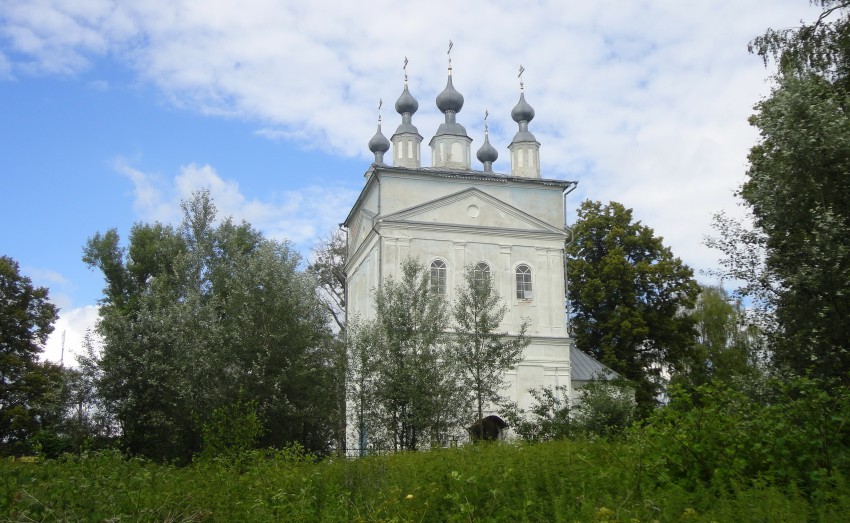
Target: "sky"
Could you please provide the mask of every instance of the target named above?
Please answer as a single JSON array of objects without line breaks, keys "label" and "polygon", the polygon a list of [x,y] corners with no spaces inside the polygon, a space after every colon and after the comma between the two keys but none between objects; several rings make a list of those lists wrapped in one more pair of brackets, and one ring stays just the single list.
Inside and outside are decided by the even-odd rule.
[{"label": "sky", "polygon": [[423,137],[423,165],[430,165],[429,142],[442,118],[433,101],[446,84],[448,40],[452,41],[453,84],[467,100],[457,118],[473,139],[473,151],[483,142],[483,112],[489,110],[490,141],[500,154],[494,171],[510,172],[507,146],[517,127],[509,115],[519,96],[518,68],[523,65],[526,98],[537,113],[529,128],[541,143],[542,177],[579,181],[569,200],[570,217],[581,200],[617,201],[633,209],[635,219],[653,228],[704,284],[718,283],[703,273],[716,265],[720,254],[703,246],[714,213],[745,214],[734,194],[745,178],[748,151],[759,135],[747,122],[755,104],[770,93],[772,68],[747,51],[748,42],[769,28],[789,28],[815,19],[819,11],[804,0],[501,1],[433,2],[229,0],[0,0],[0,255],[12,256],[35,284],[48,287],[61,313],[44,355],[58,362],[64,334],[66,363],[81,349],[83,333],[94,325],[104,280],[82,262],[82,248],[89,237],[114,227],[125,238],[134,222],[179,222],[179,202],[201,188],[209,188],[221,215],[247,220],[271,238],[290,241],[307,258],[312,244],[338,227],[357,197],[373,157],[366,146],[375,131],[378,101],[383,99],[383,130],[388,138],[401,120],[392,108],[403,87],[403,62],[407,57],[410,91],[421,105],[413,120]]}]

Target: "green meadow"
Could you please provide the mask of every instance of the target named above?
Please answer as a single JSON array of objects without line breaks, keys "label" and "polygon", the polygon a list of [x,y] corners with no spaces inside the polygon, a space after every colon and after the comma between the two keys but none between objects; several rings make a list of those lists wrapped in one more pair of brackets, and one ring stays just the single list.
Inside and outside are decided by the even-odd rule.
[{"label": "green meadow", "polygon": [[320,460],[295,450],[247,453],[235,458],[198,461],[184,467],[125,457],[114,451],[65,456],[59,459],[3,460],[0,469],[0,521],[232,521],[331,521],[394,522],[445,521],[718,522],[761,521],[765,522],[846,521],[850,510],[850,490],[836,473],[817,489],[807,491],[791,483],[781,484],[767,480],[696,484],[669,479],[657,453],[632,436],[624,441],[564,440],[535,444],[511,444],[497,443],[351,459],[329,457]]}]

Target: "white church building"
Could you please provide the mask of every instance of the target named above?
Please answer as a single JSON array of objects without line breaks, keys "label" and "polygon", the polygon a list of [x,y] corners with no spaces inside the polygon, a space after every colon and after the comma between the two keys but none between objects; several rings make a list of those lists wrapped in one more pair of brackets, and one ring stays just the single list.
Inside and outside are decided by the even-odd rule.
[{"label": "white church building", "polygon": [[[422,166],[421,136],[411,120],[419,105],[408,89],[406,74],[403,92],[394,105],[402,121],[389,140],[382,134],[380,120],[377,132],[368,144],[376,159],[365,174],[365,185],[342,226],[348,230],[348,254],[346,268],[347,316],[374,317],[372,292],[385,277],[400,277],[401,262],[408,257],[416,258],[429,269],[432,289],[445,293],[448,301],[463,282],[465,267],[472,266],[490,273],[493,282],[509,309],[500,328],[510,334],[516,333],[524,319],[529,319],[530,344],[525,351],[523,361],[508,374],[509,388],[502,393],[525,410],[534,402],[527,390],[544,386],[566,386],[572,400],[579,385],[606,370],[599,362],[576,349],[569,328],[565,305],[566,198],[578,183],[541,177],[540,144],[528,128],[536,113],[526,101],[521,82],[519,101],[509,114],[519,127],[509,146],[511,173],[501,174],[491,169],[499,154],[490,143],[485,121],[484,143],[475,153],[482,167],[472,165],[471,139],[457,119],[465,99],[453,86],[450,62],[446,88],[436,97],[436,105],[446,118],[429,141],[431,165]],[[389,152],[392,160],[383,158]]]}]

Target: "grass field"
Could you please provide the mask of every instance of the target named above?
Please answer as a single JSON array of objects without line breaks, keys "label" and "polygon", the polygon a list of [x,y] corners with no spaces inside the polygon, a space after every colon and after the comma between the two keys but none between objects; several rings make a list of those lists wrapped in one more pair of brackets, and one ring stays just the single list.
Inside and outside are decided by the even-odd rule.
[{"label": "grass field", "polygon": [[116,452],[103,452],[54,460],[2,461],[0,467],[0,519],[10,521],[503,521],[739,522],[847,521],[850,513],[850,489],[841,481],[829,492],[806,494],[789,485],[779,487],[757,481],[746,486],[716,485],[687,489],[658,477],[657,464],[648,468],[638,442],[555,441],[535,445],[493,444],[355,459],[313,459],[294,451],[248,454],[235,461],[204,461],[181,467],[125,458]]}]

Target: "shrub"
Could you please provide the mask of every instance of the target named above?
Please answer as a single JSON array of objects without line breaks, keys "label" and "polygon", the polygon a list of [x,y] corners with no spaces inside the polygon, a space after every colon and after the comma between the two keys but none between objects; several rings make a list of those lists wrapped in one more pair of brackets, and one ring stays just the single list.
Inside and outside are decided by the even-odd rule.
[{"label": "shrub", "polygon": [[613,437],[621,435],[633,422],[636,408],[634,388],[627,381],[597,379],[586,384],[579,390],[579,398],[574,409],[575,413],[574,417],[577,430],[589,435],[604,437]]},{"label": "shrub", "polygon": [[690,489],[708,486],[716,491],[725,490],[734,484],[748,485],[769,484],[801,487],[805,495],[814,496],[832,489],[835,483],[843,481],[839,473],[850,465],[850,431],[846,422],[850,417],[850,396],[846,388],[829,390],[822,381],[801,378],[785,383],[776,381],[768,384],[767,400],[757,401],[722,384],[712,383],[698,387],[690,392],[678,387],[671,388],[671,403],[657,410],[636,432],[647,448],[648,469],[658,483],[676,482]]},{"label": "shrub", "polygon": [[263,433],[263,424],[257,414],[257,406],[256,401],[246,402],[240,398],[229,404],[214,410],[210,421],[204,424],[202,429],[203,441],[203,450],[200,456],[203,459],[219,458],[234,459],[254,448],[256,443]]}]

